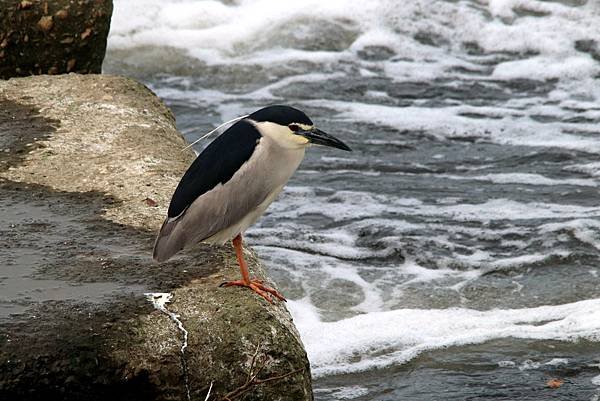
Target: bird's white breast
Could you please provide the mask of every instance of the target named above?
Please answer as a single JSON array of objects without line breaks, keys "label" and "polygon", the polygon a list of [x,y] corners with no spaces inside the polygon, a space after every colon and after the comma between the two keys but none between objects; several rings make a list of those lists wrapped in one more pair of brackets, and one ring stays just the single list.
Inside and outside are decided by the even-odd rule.
[{"label": "bird's white breast", "polygon": [[[242,233],[258,219],[275,199],[298,167],[303,159],[305,152],[305,146],[282,146],[281,142],[265,134],[260,140],[251,157],[221,189],[223,202],[227,203],[224,209],[239,208],[244,208],[249,211],[240,219],[227,225],[228,226],[205,240],[205,242],[222,244],[234,238],[238,233]],[[254,204],[247,204],[252,199],[257,199],[253,196],[248,196],[257,188],[261,188],[265,195],[261,202]]]}]

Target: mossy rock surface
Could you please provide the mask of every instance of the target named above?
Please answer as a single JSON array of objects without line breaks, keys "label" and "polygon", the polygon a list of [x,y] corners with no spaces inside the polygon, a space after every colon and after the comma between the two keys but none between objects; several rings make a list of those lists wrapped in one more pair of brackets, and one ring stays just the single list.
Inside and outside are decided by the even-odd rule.
[{"label": "mossy rock surface", "polygon": [[100,73],[105,53],[113,7],[112,0],[0,0],[0,79],[23,76],[47,74],[62,74],[70,72],[83,73]]}]

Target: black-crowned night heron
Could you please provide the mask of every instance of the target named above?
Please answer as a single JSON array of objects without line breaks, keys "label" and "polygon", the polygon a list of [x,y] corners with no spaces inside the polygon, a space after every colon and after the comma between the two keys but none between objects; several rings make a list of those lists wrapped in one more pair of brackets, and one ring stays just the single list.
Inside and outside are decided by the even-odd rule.
[{"label": "black-crowned night heron", "polygon": [[276,105],[263,108],[238,121],[212,142],[195,160],[183,176],[174,193],[168,211],[168,215],[159,232],[155,242],[153,256],[156,261],[165,261],[182,249],[200,242],[222,245],[232,239],[242,276],[241,280],[225,282],[222,286],[240,286],[249,288],[272,303],[271,295],[281,300],[286,300],[278,291],[265,285],[260,279],[251,279],[243,256],[242,233],[258,219],[281,191],[303,159],[306,147],[312,144],[324,145],[350,151],[349,147],[339,140],[317,129],[309,118],[300,110],[288,106]]}]

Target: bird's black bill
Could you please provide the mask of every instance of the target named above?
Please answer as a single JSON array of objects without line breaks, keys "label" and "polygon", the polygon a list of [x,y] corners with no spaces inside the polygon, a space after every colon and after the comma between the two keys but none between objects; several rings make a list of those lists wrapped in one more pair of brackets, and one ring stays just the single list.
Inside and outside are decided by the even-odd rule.
[{"label": "bird's black bill", "polygon": [[305,137],[312,143],[332,147],[348,151],[352,151],[346,144],[334,137],[316,128],[309,130],[301,130],[294,132],[297,134]]}]

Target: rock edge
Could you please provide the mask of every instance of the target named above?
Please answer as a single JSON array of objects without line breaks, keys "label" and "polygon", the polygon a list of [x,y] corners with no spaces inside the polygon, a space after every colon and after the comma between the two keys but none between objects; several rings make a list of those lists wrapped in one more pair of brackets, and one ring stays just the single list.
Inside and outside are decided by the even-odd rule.
[{"label": "rock edge", "polygon": [[[29,285],[35,286],[39,277],[65,280],[66,286],[115,280],[124,291],[101,295],[102,303],[70,298],[25,304],[25,311],[0,320],[0,397],[4,400],[77,399],[204,400],[212,384],[210,399],[279,400],[313,400],[308,359],[288,311],[283,304],[272,305],[240,288],[219,288],[217,284],[240,275],[231,247],[200,247],[160,266],[150,259],[153,238],[165,214],[171,193],[194,156],[191,151],[181,152],[186,143],[174,127],[174,116],[150,90],[130,79],[112,76],[71,74],[62,76],[37,76],[0,82],[0,100],[5,114],[0,113],[0,161],[0,184],[8,206],[36,200],[35,208],[47,208],[60,217],[50,221],[59,232],[64,221],[84,226],[67,226],[62,242],[51,242]],[[143,296],[147,292],[169,292],[172,298],[162,311]],[[9,257],[22,245],[18,224],[13,232],[7,232]],[[264,273],[255,254],[249,254],[250,269],[263,278]],[[187,345],[182,356],[184,333],[175,322],[180,320],[187,334]],[[48,263],[57,252],[60,263]]]}]

